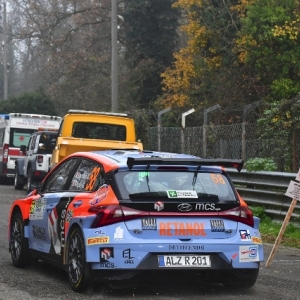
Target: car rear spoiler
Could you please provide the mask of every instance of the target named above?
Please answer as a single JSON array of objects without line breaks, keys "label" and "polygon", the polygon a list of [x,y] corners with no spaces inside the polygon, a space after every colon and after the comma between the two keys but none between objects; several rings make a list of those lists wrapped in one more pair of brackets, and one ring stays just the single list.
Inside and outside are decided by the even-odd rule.
[{"label": "car rear spoiler", "polygon": [[219,159],[185,158],[168,158],[158,157],[152,156],[154,157],[142,157],[138,158],[132,157],[128,157],[127,161],[127,165],[130,170],[133,166],[142,165],[186,165],[207,166],[219,166],[227,168],[236,168],[239,172],[242,170],[244,162],[243,160],[225,159]]}]

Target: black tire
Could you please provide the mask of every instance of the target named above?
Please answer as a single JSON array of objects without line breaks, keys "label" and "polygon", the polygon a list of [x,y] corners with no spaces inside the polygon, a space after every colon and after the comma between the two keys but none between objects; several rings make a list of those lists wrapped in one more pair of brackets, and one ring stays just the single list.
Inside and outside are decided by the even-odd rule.
[{"label": "black tire", "polygon": [[28,169],[28,173],[27,184],[27,193],[30,193],[32,190],[31,186],[32,182],[32,170],[30,169]]},{"label": "black tire", "polygon": [[248,289],[254,286],[257,280],[259,272],[259,267],[256,269],[243,270],[240,274],[239,272],[238,276],[232,277],[232,280],[222,282],[222,283],[225,288],[232,289],[240,289],[238,290],[244,289]]},{"label": "black tire", "polygon": [[28,240],[24,237],[24,224],[23,219],[21,213],[17,213],[15,214],[14,214],[11,221],[10,232],[10,243],[9,247],[10,247],[11,258],[14,266],[20,268],[20,267],[24,267],[29,265],[31,261],[31,256],[28,244]]},{"label": "black tire", "polygon": [[85,291],[92,282],[92,279],[90,265],[86,262],[85,245],[83,236],[81,231],[79,228],[75,228],[70,232],[67,243],[67,270],[69,282],[73,291],[77,292],[81,292]]},{"label": "black tire", "polygon": [[24,179],[23,177],[19,175],[18,170],[19,169],[15,168],[15,172],[14,185],[15,190],[21,190],[23,189],[25,184]]}]

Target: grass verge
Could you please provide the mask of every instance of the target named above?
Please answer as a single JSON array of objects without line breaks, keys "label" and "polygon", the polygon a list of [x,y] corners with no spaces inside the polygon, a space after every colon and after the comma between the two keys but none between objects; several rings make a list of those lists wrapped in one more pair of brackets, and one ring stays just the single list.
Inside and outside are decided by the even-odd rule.
[{"label": "grass verge", "polygon": [[[263,207],[251,207],[253,214],[261,219],[260,227],[260,231],[262,238],[263,243],[269,243],[274,244],[279,233],[282,225],[283,224],[272,221],[271,218],[266,215]],[[281,240],[280,245],[289,247],[300,248],[300,228],[296,226],[291,223],[289,223],[286,228],[283,236]]]}]

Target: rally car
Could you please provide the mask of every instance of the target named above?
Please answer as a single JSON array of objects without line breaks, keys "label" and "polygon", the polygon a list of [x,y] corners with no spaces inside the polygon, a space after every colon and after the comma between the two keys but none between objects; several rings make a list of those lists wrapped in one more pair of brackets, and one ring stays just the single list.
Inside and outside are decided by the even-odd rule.
[{"label": "rally car", "polygon": [[120,282],[120,280],[131,283],[171,280],[197,280],[220,283],[227,287],[244,288],[251,288],[258,278],[260,262],[264,259],[263,246],[259,229],[259,218],[254,217],[250,209],[239,195],[226,172],[226,167],[242,170],[243,160],[207,159],[189,155],[136,150],[106,150],[108,151],[78,152],[70,155],[54,167],[48,174],[38,189],[34,190],[24,199],[15,200],[11,207],[9,217],[9,249],[14,267],[24,267],[33,261],[42,260],[55,265],[67,271],[70,285],[73,290],[78,292],[83,291],[93,282]]}]

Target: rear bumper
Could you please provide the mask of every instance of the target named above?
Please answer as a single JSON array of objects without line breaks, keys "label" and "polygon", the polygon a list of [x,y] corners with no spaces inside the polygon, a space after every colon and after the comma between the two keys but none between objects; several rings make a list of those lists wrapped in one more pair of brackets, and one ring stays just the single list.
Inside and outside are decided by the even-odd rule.
[{"label": "rear bumper", "polygon": [[208,270],[159,270],[133,270],[129,271],[123,270],[93,270],[93,279],[97,281],[104,281],[112,284],[116,283],[119,287],[121,281],[125,283],[125,286],[129,284],[157,283],[170,282],[174,283],[191,282],[197,281],[213,283],[222,283],[227,281],[225,280],[236,281],[245,281],[257,278],[259,271],[259,263],[256,269],[230,269],[218,270],[214,269]]},{"label": "rear bumper", "polygon": [[3,177],[13,178],[15,174],[15,169],[13,169],[7,168],[7,163],[0,162],[0,176]]},{"label": "rear bumper", "polygon": [[[86,260],[90,263],[93,270],[121,271],[127,273],[134,271],[140,272],[147,270],[151,270],[160,272],[164,272],[169,270],[181,272],[185,271],[190,272],[199,272],[217,270],[228,270],[257,269],[259,265],[264,259],[263,247],[262,244],[230,244],[225,242],[216,244],[215,245],[211,239],[210,243],[192,244],[188,244],[189,247],[174,248],[172,242],[133,244],[106,244],[86,246]],[[210,256],[211,266],[206,266],[165,266],[161,265],[159,256],[171,256],[187,255],[194,256],[205,255]],[[249,258],[244,258],[244,253],[249,247]],[[107,257],[104,253],[108,253]]]}]

